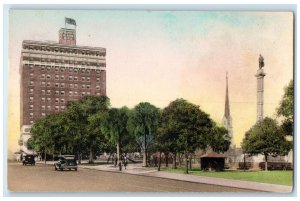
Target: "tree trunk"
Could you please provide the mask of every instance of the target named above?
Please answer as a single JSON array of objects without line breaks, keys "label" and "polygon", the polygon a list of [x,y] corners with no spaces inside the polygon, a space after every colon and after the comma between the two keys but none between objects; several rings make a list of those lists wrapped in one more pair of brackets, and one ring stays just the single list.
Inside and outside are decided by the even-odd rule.
[{"label": "tree trunk", "polygon": [[177,164],[176,159],[177,155],[175,151],[174,156],[174,169],[177,169],[177,165],[176,162]]},{"label": "tree trunk", "polygon": [[265,153],[264,156],[265,154],[265,171],[269,170],[268,169],[268,161],[267,163],[268,158],[268,154]]},{"label": "tree trunk", "polygon": [[92,148],[90,149],[89,160],[89,164],[90,164],[94,163],[94,160]]},{"label": "tree trunk", "polygon": [[189,161],[188,156],[189,155],[185,154],[186,165],[184,166],[186,166],[185,171],[186,174],[188,174],[188,165]]},{"label": "tree trunk", "polygon": [[169,153],[166,153],[166,158],[165,156],[166,161],[165,159],[166,165],[166,167],[168,167],[168,163]]},{"label": "tree trunk", "polygon": [[144,145],[143,160],[143,167],[147,167],[147,153],[146,142],[147,142],[146,138],[146,134],[144,134]]},{"label": "tree trunk", "polygon": [[161,163],[161,152],[159,152],[159,160],[158,167],[158,171],[160,171]]},{"label": "tree trunk", "polygon": [[192,158],[193,157],[189,156],[189,165],[190,171],[192,168]]},{"label": "tree trunk", "polygon": [[45,161],[44,161],[46,165],[46,149],[45,148],[44,159]]},{"label": "tree trunk", "polygon": [[117,166],[119,164],[120,160],[120,150],[119,143],[118,141],[116,146],[117,150]]}]

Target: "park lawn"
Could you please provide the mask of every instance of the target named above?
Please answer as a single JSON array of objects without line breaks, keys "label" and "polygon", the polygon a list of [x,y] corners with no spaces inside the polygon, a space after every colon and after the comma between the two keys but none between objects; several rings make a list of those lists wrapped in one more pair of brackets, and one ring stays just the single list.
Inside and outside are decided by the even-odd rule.
[{"label": "park lawn", "polygon": [[[253,171],[231,170],[227,170],[218,172],[210,171],[212,172],[206,171],[202,171],[198,169],[191,169],[193,170],[189,170],[189,174],[200,176],[213,177],[229,179],[241,180],[258,182],[262,183],[266,183],[284,185],[292,186],[293,184],[293,171]],[[174,168],[164,168],[166,167],[160,169],[163,171],[172,172],[176,173],[180,173],[184,174],[184,168],[172,169]]]}]

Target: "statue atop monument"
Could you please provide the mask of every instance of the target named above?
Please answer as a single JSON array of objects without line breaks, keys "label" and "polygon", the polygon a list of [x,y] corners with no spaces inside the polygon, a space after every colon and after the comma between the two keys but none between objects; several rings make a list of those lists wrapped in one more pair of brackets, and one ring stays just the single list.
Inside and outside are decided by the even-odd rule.
[{"label": "statue atop monument", "polygon": [[260,68],[264,67],[264,59],[262,55],[260,53],[259,58],[259,68],[262,69]]}]

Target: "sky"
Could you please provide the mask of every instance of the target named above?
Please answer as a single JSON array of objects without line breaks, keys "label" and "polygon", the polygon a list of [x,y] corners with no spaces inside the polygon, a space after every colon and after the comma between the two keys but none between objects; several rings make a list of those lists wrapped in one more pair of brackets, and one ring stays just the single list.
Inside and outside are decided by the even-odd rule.
[{"label": "sky", "polygon": [[9,91],[8,99],[8,147],[10,151],[17,151],[18,147],[17,143],[20,133],[20,83],[19,66],[22,40],[58,41],[58,30],[65,26],[64,17],[69,17],[75,19],[77,24],[77,45],[101,47],[106,48],[107,54],[106,60],[107,64],[107,95],[110,99],[112,107],[120,107],[125,105],[131,108],[141,102],[149,102],[160,108],[164,108],[172,101],[178,98],[183,98],[192,103],[199,105],[201,109],[210,115],[213,120],[220,124],[224,114],[226,81],[226,72],[228,72],[230,110],[233,122],[233,142],[238,148],[245,134],[256,121],[256,79],[255,75],[258,69],[258,58],[261,53],[265,59],[264,98],[264,106],[265,116],[276,118],[276,110],[283,95],[285,87],[293,77],[293,14],[289,12],[249,12],[175,11],[132,11],[44,10],[10,10],[9,17],[9,54],[8,63],[9,79],[7,87]]}]

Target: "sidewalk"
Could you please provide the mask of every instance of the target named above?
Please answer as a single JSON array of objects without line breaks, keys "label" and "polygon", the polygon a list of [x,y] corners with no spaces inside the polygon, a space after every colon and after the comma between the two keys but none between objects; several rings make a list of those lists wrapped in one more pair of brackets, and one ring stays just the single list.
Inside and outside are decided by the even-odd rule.
[{"label": "sidewalk", "polygon": [[290,193],[294,187],[290,186],[271,184],[262,183],[247,181],[235,180],[219,178],[212,177],[208,177],[192,175],[180,174],[160,171],[150,168],[145,168],[140,164],[130,164],[125,171],[124,166],[120,172],[117,166],[116,168],[111,164],[107,165],[100,165],[94,166],[80,165],[81,168],[90,169],[101,171],[115,172],[119,173],[137,175],[153,177],[163,178],[176,180],[190,182],[207,184],[223,186],[233,187],[253,190],[265,192]]},{"label": "sidewalk", "polygon": [[[79,168],[111,172],[136,175],[144,176],[162,178],[190,182],[207,184],[232,187],[247,189],[263,192],[289,193],[292,192],[293,188],[292,186],[279,185],[273,184],[262,183],[247,181],[235,180],[219,178],[212,177],[208,177],[192,175],[173,173],[161,171],[157,171],[157,169],[151,168],[146,168],[141,166],[143,165],[139,163],[137,164],[129,164],[125,170],[123,165],[121,172],[118,167],[115,168],[113,164],[97,165],[93,166],[89,165],[84,165],[88,162],[83,160]],[[46,165],[53,165],[56,161],[47,161]],[[39,161],[38,164],[44,164],[44,161]]]}]

